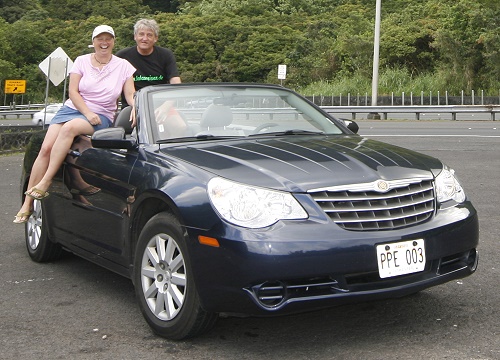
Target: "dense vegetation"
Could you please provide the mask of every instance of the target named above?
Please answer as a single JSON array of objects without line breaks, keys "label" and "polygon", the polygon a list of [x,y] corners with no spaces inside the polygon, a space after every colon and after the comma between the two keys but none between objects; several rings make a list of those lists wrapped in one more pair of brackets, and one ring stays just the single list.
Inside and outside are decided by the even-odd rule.
[{"label": "dense vegetation", "polygon": [[[134,44],[132,30],[133,23],[140,17],[154,17],[161,26],[159,45],[170,47],[175,51],[183,82],[225,81],[278,83],[277,64],[287,64],[287,78],[284,84],[309,95],[313,93],[371,93],[375,0],[103,0],[96,2],[74,0],[0,0],[0,78],[3,92],[4,79],[27,79],[26,101],[39,102],[43,100],[46,80],[37,65],[59,46],[72,58],[89,51],[91,32],[96,25],[104,23],[113,26],[117,34],[115,50]],[[379,94],[394,92],[418,92],[429,89],[454,93],[484,90],[493,95],[498,94],[500,87],[500,0],[382,0]],[[52,97],[61,98],[62,87],[51,87],[49,93]]]}]

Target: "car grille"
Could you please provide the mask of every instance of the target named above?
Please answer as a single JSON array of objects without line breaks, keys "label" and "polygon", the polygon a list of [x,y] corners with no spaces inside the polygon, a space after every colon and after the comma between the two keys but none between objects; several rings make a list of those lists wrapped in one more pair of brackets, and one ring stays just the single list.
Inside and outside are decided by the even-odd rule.
[{"label": "car grille", "polygon": [[381,181],[364,184],[357,184],[310,191],[312,197],[332,220],[341,227],[347,230],[360,231],[388,230],[406,227],[424,222],[432,216],[435,210],[435,200],[433,182],[429,180],[413,180]]}]

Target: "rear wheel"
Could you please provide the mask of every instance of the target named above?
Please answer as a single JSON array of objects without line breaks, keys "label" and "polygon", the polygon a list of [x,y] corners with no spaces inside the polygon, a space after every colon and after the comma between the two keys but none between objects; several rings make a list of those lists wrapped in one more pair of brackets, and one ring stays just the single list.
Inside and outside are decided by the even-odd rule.
[{"label": "rear wheel", "polygon": [[155,333],[168,339],[177,340],[193,337],[209,331],[215,324],[219,315],[207,312],[202,308],[194,282],[188,253],[182,229],[177,219],[169,213],[160,213],[152,218],[146,225],[140,235],[135,257],[134,276],[135,289],[140,305],[141,310],[146,320]]},{"label": "rear wheel", "polygon": [[60,245],[52,242],[48,237],[47,226],[43,226],[44,223],[42,205],[40,201],[35,200],[33,205],[35,210],[26,223],[25,228],[25,236],[27,249],[30,257],[33,261],[40,262],[45,262],[57,260],[61,257],[63,251]]}]

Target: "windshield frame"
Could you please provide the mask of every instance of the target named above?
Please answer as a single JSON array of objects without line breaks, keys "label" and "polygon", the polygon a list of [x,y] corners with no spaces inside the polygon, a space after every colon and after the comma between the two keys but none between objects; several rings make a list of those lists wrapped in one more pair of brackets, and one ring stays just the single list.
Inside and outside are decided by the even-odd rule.
[{"label": "windshield frame", "polygon": [[[146,116],[142,120],[148,122],[144,127],[151,132],[149,138],[155,143],[167,143],[189,141],[235,138],[266,136],[273,135],[295,136],[317,134],[331,135],[352,134],[345,125],[302,96],[288,89],[275,85],[260,84],[205,83],[201,84],[183,84],[150,86],[141,90],[142,113]],[[274,125],[268,129],[261,130],[262,134],[253,132],[260,126],[267,123]],[[210,126],[206,127],[209,109],[217,115],[211,121]],[[184,129],[174,130],[183,124],[187,125]],[[173,120],[172,114],[177,114],[177,120]],[[170,114],[167,116],[163,119],[161,114]]]}]

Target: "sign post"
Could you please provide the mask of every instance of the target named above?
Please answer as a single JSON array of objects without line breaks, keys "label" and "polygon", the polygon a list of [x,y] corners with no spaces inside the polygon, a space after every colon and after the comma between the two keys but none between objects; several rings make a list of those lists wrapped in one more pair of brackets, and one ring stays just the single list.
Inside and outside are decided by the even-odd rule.
[{"label": "sign post", "polygon": [[280,64],[282,65],[278,65],[278,78],[281,82],[281,85],[283,85],[283,80],[286,79],[287,65],[286,65]]}]

